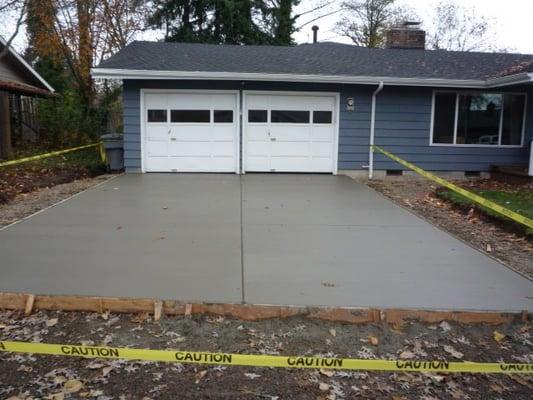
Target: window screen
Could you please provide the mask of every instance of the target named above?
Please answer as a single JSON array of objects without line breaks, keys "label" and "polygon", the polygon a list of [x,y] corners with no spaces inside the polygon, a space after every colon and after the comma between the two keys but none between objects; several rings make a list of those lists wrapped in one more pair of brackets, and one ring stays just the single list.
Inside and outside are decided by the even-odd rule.
[{"label": "window screen", "polygon": [[500,120],[502,108],[502,95],[498,94],[478,94],[474,95],[466,94],[459,94],[459,102],[457,135],[456,144],[472,144],[497,145],[499,136]]},{"label": "window screen", "polygon": [[150,123],[163,122],[167,122],[167,110],[153,109],[149,109],[148,112],[148,122]]},{"label": "window screen", "polygon": [[176,123],[210,123],[210,110],[171,110],[171,122]]},{"label": "window screen", "polygon": [[504,97],[501,143],[503,145],[520,145],[522,141],[522,136],[524,116],[525,96],[523,95],[505,94]]},{"label": "window screen", "polygon": [[231,110],[214,110],[214,122],[217,123],[232,123],[233,121],[233,111]]},{"label": "window screen", "polygon": [[310,117],[310,112],[308,111],[279,110],[271,110],[271,123],[309,123]]},{"label": "window screen", "polygon": [[249,110],[248,113],[248,121],[252,123],[266,123],[267,121],[268,115],[268,111],[266,110]]},{"label": "window screen", "polygon": [[313,123],[318,124],[330,124],[332,121],[332,112],[330,111],[314,111],[313,114]]},{"label": "window screen", "polygon": [[433,143],[445,143],[449,144],[453,143],[455,124],[455,117],[456,97],[456,93],[436,93],[435,96],[433,135]]}]

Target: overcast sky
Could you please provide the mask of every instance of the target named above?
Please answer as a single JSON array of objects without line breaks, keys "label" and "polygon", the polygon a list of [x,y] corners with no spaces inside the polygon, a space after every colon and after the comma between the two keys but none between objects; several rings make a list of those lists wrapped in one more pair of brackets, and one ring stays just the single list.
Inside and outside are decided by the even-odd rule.
[{"label": "overcast sky", "polygon": [[[496,47],[509,49],[511,51],[533,54],[533,0],[454,0],[464,7],[475,7],[478,13],[494,20],[493,29],[497,40]],[[319,25],[319,41],[334,41],[350,43],[349,39],[341,36],[335,32],[335,25],[343,13],[339,12],[323,18],[313,23]],[[418,15],[427,28],[433,18],[433,9],[440,0],[397,0],[398,4],[412,8]],[[295,34],[295,38],[298,43],[310,42],[312,38],[311,23]],[[317,4],[330,2],[327,0],[302,0],[300,5],[296,8],[295,12],[303,12],[314,8]],[[300,19],[299,23],[303,23],[326,12],[331,12],[340,9],[341,0],[336,0],[336,2],[326,10],[319,10],[316,15],[308,14]],[[25,34],[22,30],[14,44],[16,50],[23,51],[26,45]],[[148,40],[156,40],[161,38],[161,33],[147,32],[139,37]],[[0,25],[0,33],[5,37],[12,32],[12,27]]]},{"label": "overcast sky", "polygon": [[[533,54],[533,0],[454,0],[460,5],[466,7],[474,7],[481,14],[494,20],[494,29],[498,43],[496,43],[497,47],[504,48],[523,53]],[[407,6],[414,9],[426,26],[433,20],[433,9],[440,0],[398,0],[398,4]],[[340,17],[340,13],[319,20],[315,23],[320,27],[319,34],[319,40],[336,41],[350,43],[349,39],[339,36],[334,27]],[[295,38],[298,43],[310,42],[312,38],[311,24],[303,28],[301,32],[295,33]],[[297,13],[311,9],[321,0],[303,0],[297,9]],[[336,6],[337,10],[342,1],[339,0]],[[304,18],[302,22],[308,20]]]}]

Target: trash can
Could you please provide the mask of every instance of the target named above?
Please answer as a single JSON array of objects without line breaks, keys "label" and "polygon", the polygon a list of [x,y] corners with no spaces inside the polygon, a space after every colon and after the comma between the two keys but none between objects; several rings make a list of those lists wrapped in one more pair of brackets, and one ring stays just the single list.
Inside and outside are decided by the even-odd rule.
[{"label": "trash can", "polygon": [[103,143],[106,154],[108,169],[112,172],[118,172],[124,170],[123,151],[123,135],[116,133],[112,133],[108,134],[105,134],[100,137]]}]

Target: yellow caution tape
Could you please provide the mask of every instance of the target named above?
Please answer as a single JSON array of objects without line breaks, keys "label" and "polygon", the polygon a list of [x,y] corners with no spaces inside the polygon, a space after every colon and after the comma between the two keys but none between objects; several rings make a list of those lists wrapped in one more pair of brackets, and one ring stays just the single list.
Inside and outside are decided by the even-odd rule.
[{"label": "yellow caution tape", "polygon": [[76,147],[63,150],[55,151],[34,156],[22,158],[16,160],[12,160],[0,163],[0,167],[2,167],[19,164],[27,162],[39,160],[60,155],[93,147],[98,147],[102,161],[105,162],[106,160],[105,150],[102,142],[98,142],[100,143],[95,143]]},{"label": "yellow caution tape", "polygon": [[0,341],[0,351],[8,352],[71,356],[78,357],[138,360],[214,365],[227,365],[261,367],[300,368],[323,368],[343,370],[392,371],[417,372],[454,372],[477,373],[528,374],[533,373],[533,364],[484,363],[466,362],[399,360],[378,360],[308,357],[236,354],[179,351],[173,350],[159,350],[71,345]]},{"label": "yellow caution tape", "polygon": [[476,194],[466,190],[420,168],[373,144],[372,148],[380,152],[391,159],[412,170],[424,177],[433,181],[459,194],[475,203],[483,206],[499,214],[504,216],[529,228],[533,228],[533,220],[486,199]]}]

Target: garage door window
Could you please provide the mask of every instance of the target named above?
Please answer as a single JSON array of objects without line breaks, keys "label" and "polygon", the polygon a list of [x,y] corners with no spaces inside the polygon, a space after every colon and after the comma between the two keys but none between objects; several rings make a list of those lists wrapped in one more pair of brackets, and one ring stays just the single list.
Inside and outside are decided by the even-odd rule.
[{"label": "garage door window", "polygon": [[233,121],[233,111],[231,110],[214,110],[214,122],[217,123],[232,123]]},{"label": "garage door window", "polygon": [[331,124],[332,122],[332,112],[330,111],[314,111],[313,114],[313,123],[318,124]]},{"label": "garage door window", "polygon": [[308,111],[279,110],[271,110],[271,123],[309,123],[310,119],[310,112]]},{"label": "garage door window", "polygon": [[267,123],[268,121],[268,111],[266,110],[249,110],[248,113],[248,121],[251,123]]},{"label": "garage door window", "polygon": [[171,110],[171,123],[210,123],[210,110]]},{"label": "garage door window", "polygon": [[167,122],[167,110],[149,109],[148,112],[148,122],[150,123]]}]

